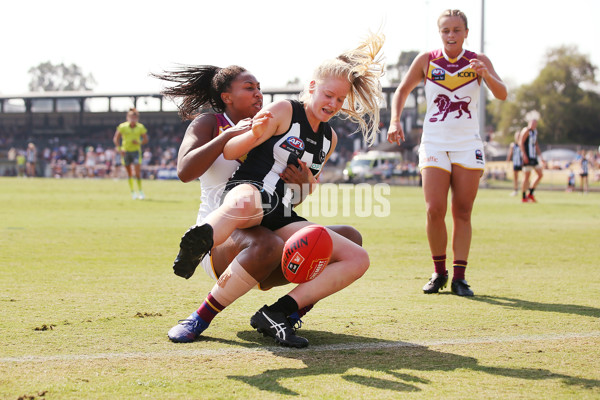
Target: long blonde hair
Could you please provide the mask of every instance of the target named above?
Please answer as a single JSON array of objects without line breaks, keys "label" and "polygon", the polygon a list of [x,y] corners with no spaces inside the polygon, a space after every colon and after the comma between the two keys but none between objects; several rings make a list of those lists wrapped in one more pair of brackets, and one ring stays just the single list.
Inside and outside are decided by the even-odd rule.
[{"label": "long blonde hair", "polygon": [[[371,33],[359,46],[352,50],[344,52],[335,59],[324,61],[315,71],[312,78],[316,81],[321,81],[330,77],[341,78],[347,78],[351,84],[351,90],[341,111],[351,121],[357,123],[366,142],[371,143],[375,134],[378,130],[380,118],[380,105],[383,99],[382,89],[380,79],[384,72],[383,57],[379,54],[385,39],[384,35],[380,33]],[[300,100],[306,103],[310,97],[309,90],[304,90],[300,96]]]}]

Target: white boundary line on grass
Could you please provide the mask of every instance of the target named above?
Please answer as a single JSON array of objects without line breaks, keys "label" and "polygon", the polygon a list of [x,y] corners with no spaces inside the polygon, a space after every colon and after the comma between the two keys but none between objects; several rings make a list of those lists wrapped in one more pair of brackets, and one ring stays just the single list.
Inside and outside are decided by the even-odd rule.
[{"label": "white boundary line on grass", "polygon": [[[310,346],[306,349],[294,349],[278,346],[256,347],[245,348],[241,347],[226,349],[188,349],[184,350],[178,349],[170,351],[145,353],[141,352],[84,354],[40,356],[0,357],[0,363],[16,363],[62,361],[77,361],[125,359],[209,356],[230,354],[251,353],[311,352],[357,350],[372,350],[407,347],[418,347],[463,345],[476,344],[490,344],[511,342],[542,341],[592,338],[600,337],[600,331],[583,333],[546,334],[538,335],[525,335],[501,337],[485,337],[461,339],[446,339],[409,342],[400,341],[358,342],[345,344],[317,345]],[[174,344],[174,346],[190,346],[185,344]]]}]

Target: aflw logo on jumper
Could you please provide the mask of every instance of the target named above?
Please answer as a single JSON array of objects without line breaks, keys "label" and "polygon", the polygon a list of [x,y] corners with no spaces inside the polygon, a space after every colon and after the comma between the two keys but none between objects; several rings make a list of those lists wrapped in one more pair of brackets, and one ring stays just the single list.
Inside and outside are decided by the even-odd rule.
[{"label": "aflw logo on jumper", "polygon": [[281,143],[280,147],[298,156],[301,156],[305,148],[305,144],[304,144],[303,140],[298,137],[290,136],[285,141]]},{"label": "aflw logo on jumper", "polygon": [[432,73],[432,78],[434,81],[439,80],[445,80],[445,72],[443,69],[439,68],[436,68],[432,70],[431,75]]}]

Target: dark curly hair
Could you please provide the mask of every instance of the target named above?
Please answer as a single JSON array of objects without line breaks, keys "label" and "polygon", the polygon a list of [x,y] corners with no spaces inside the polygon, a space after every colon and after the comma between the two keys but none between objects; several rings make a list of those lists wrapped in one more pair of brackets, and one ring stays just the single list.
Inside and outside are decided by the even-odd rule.
[{"label": "dark curly hair", "polygon": [[240,74],[247,71],[245,68],[235,65],[222,68],[210,65],[202,65],[200,66],[183,66],[178,69],[170,71],[165,71],[161,74],[150,74],[154,77],[165,81],[177,83],[172,87],[164,89],[161,93],[169,97],[182,97],[183,101],[178,107],[180,116],[185,120],[194,118],[197,114],[199,109],[206,105],[210,105],[215,112],[225,112],[225,105],[221,98],[221,93],[230,89],[231,83]]}]

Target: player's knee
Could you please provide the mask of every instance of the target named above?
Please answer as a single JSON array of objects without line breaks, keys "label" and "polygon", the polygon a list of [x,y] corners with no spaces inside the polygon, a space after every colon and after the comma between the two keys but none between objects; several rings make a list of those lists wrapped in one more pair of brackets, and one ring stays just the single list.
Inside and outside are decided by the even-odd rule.
[{"label": "player's knee", "polygon": [[260,260],[260,263],[268,270],[270,266],[279,267],[284,246],[284,241],[279,237],[269,231],[261,234],[254,238],[247,249],[248,255],[255,260]]},{"label": "player's knee", "polygon": [[360,275],[357,277],[360,278],[367,271],[370,265],[370,259],[368,254],[367,251],[361,248],[359,262],[359,271]]},{"label": "player's knee", "polygon": [[261,259],[269,260],[271,264],[275,264],[279,266],[284,246],[284,241],[280,238],[273,234],[269,234],[260,240],[254,243],[255,250],[258,257],[261,257]]},{"label": "player's knee", "polygon": [[453,217],[454,221],[461,221],[466,222],[470,221],[471,217],[471,210],[467,208],[458,208],[453,211]]},{"label": "player's knee", "polygon": [[243,248],[237,256],[238,261],[242,264],[248,273],[258,282],[262,282],[281,266],[281,258],[284,244],[283,240],[269,231],[268,233],[253,236],[252,241],[246,241]]},{"label": "player's knee", "polygon": [[362,246],[363,242],[363,239],[361,233],[356,229],[352,227],[348,227],[347,238],[356,244],[360,246]]},{"label": "player's knee", "polygon": [[452,211],[453,219],[456,220],[468,221],[471,217],[472,209],[473,204],[468,202],[455,202],[452,206]]},{"label": "player's knee", "polygon": [[243,193],[236,193],[235,195],[227,196],[225,203],[224,203],[228,209],[226,213],[237,218],[250,218],[256,216],[262,209],[258,208],[256,200],[254,193],[250,192]]},{"label": "player's knee", "polygon": [[426,206],[426,211],[428,220],[438,220],[442,219],[442,221],[445,217],[446,211],[446,206],[441,204],[433,203],[427,203]]},{"label": "player's knee", "polygon": [[354,280],[358,279],[364,275],[368,269],[370,265],[370,259],[368,254],[366,250],[361,247],[357,247],[356,249],[349,254],[349,258],[352,262],[351,271],[347,271],[353,275]]},{"label": "player's knee", "polygon": [[351,226],[345,225],[340,225],[342,226],[328,227],[340,235],[346,238],[356,244],[362,246],[363,241],[361,233],[358,230]]}]

